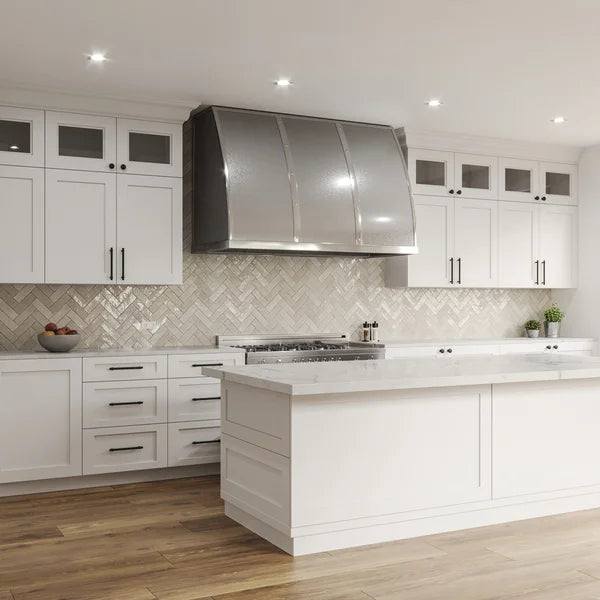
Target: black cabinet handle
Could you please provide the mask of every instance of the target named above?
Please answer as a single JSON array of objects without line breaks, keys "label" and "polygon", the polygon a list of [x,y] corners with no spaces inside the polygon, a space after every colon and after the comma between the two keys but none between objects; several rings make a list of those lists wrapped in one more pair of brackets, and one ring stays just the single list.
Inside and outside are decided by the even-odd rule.
[{"label": "black cabinet handle", "polygon": [[451,284],[454,283],[454,258],[450,258],[450,264],[451,268],[450,281]]},{"label": "black cabinet handle", "polygon": [[542,196],[541,199],[542,201],[546,201],[546,196]]},{"label": "black cabinet handle", "polygon": [[452,348],[448,348],[447,351],[447,353],[451,353],[453,352]]},{"label": "black cabinet handle", "polygon": [[443,353],[441,354],[445,353],[445,349],[444,348],[440,348],[439,351],[439,353]]},{"label": "black cabinet handle", "polygon": [[539,285],[539,260],[536,260],[534,264],[536,265],[536,279],[535,284],[538,285]]},{"label": "black cabinet handle", "polygon": [[125,280],[125,248],[121,248],[121,280]]},{"label": "black cabinet handle", "polygon": [[553,347],[554,349],[558,349],[558,345],[554,345]]},{"label": "black cabinet handle", "polygon": [[223,366],[223,363],[204,363],[202,364],[193,364],[190,366],[195,367],[216,366]]},{"label": "black cabinet handle", "polygon": [[548,345],[547,344],[546,349],[550,350],[552,348],[550,347],[552,346]]},{"label": "black cabinet handle", "polygon": [[546,285],[546,262],[544,259],[542,262],[542,285]]},{"label": "black cabinet handle", "polygon": [[218,439],[203,441],[193,441],[192,444],[193,445],[205,444],[216,443],[220,442],[220,438],[216,438]]},{"label": "black cabinet handle", "polygon": [[191,399],[193,402],[202,401],[215,400],[219,400],[221,399],[220,395],[219,397],[195,397]]},{"label": "black cabinet handle", "polygon": [[114,278],[114,250],[112,247],[109,249],[110,267],[110,274],[109,279],[112,281]]},{"label": "black cabinet handle", "polygon": [[533,198],[537,201],[540,200],[540,196],[538,195],[537,195]]},{"label": "black cabinet handle", "polygon": [[458,275],[457,284],[461,284],[462,268],[462,260],[460,257],[457,259],[458,267]]},{"label": "black cabinet handle", "polygon": [[139,445],[139,446],[124,447],[116,448],[110,448],[109,451],[112,452],[126,451],[135,450],[139,450],[143,449],[143,446]]},{"label": "black cabinet handle", "polygon": [[123,162],[120,166],[121,171],[122,170],[126,170],[126,166]]},{"label": "black cabinet handle", "polygon": [[109,163],[109,169],[111,169],[111,170],[115,168],[115,164],[113,163]]},{"label": "black cabinet handle", "polygon": [[131,370],[140,370],[144,368],[142,365],[135,365],[133,366],[129,366],[113,367],[109,367],[109,371]]},{"label": "black cabinet handle", "polygon": [[109,406],[116,406],[135,405],[143,405],[144,401],[127,401],[125,402],[111,402],[110,401]]},{"label": "black cabinet handle", "polygon": [[461,191],[460,189],[455,192],[459,195],[463,194],[462,193],[462,189]]},{"label": "black cabinet handle", "polygon": [[454,189],[450,189],[449,192],[449,194],[454,194]]}]

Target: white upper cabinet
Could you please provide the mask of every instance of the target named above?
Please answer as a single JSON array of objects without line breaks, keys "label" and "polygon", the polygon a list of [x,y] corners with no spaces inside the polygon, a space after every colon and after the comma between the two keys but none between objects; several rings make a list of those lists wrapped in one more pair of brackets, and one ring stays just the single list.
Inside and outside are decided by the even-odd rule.
[{"label": "white upper cabinet", "polygon": [[152,122],[148,121],[117,118],[117,153],[118,169],[120,173],[182,177],[182,124]]},{"label": "white upper cabinet", "polygon": [[529,202],[540,201],[539,178],[539,163],[535,161],[519,159],[503,158],[499,158],[498,164],[499,170],[499,200]]},{"label": "white upper cabinet", "polygon": [[45,213],[46,233],[46,283],[97,284],[116,283],[116,175],[112,173],[84,172],[68,170],[46,169],[46,209]]},{"label": "white upper cabinet", "polygon": [[120,175],[117,179],[117,216],[118,276],[117,283],[126,284],[177,284],[182,282],[182,182],[180,178],[153,177],[133,175]]},{"label": "white upper cabinet", "polygon": [[572,165],[557,163],[548,163],[542,162],[540,165],[540,197],[541,201],[553,204],[572,205],[577,205],[577,169],[576,165]]},{"label": "white upper cabinet", "polygon": [[459,154],[457,152],[454,156],[454,168],[455,174],[454,178],[455,194],[467,198],[494,199],[498,198],[497,185],[497,158],[492,156],[483,156],[467,154]]},{"label": "white upper cabinet", "polygon": [[442,196],[454,191],[454,153],[442,151],[421,149],[409,149],[408,154],[408,161],[409,177],[413,194],[419,194]]},{"label": "white upper cabinet", "polygon": [[44,167],[44,110],[39,110],[0,106],[0,164],[20,166]]},{"label": "white upper cabinet", "polygon": [[39,168],[8,166],[0,166],[0,255],[5,258],[0,262],[0,283],[44,283],[44,170]]},{"label": "white upper cabinet", "polygon": [[64,169],[69,169],[108,172],[116,170],[116,118],[110,117],[47,111],[46,116],[46,167]]},{"label": "white upper cabinet", "polygon": [[496,287],[497,283],[497,202],[456,198],[454,216],[455,239],[454,256],[455,260],[454,269],[454,283],[460,286],[469,287]]},{"label": "white upper cabinet", "polygon": [[551,205],[539,206],[539,249],[540,271],[540,285],[550,288],[566,288],[575,287],[577,283],[577,216],[578,212],[577,207]]}]

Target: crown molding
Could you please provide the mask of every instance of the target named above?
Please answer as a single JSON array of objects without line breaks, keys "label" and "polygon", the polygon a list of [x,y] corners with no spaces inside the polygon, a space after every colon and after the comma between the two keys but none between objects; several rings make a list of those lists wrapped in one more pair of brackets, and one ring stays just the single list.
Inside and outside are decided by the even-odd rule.
[{"label": "crown molding", "polygon": [[116,115],[133,118],[178,122],[187,120],[191,112],[201,101],[157,102],[149,100],[140,100],[130,97],[115,97],[68,93],[52,89],[34,89],[14,87],[0,87],[0,104],[49,110],[68,111],[111,116]]},{"label": "crown molding", "polygon": [[568,146],[480,136],[456,133],[416,130],[409,128],[398,128],[397,133],[400,139],[405,138],[407,148],[432,149],[474,154],[478,154],[554,162],[559,162],[577,164],[583,148],[575,146]]}]

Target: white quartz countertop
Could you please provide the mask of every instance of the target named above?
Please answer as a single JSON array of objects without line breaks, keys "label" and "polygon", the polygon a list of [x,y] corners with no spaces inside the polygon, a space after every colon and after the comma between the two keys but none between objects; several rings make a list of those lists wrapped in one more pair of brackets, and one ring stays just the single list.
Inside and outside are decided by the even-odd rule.
[{"label": "white quartz countertop", "polygon": [[203,374],[242,384],[292,395],[306,395],[454,386],[592,378],[600,377],[600,357],[536,353],[538,354],[468,356],[458,357],[408,358],[380,360],[275,364],[235,366],[215,368],[206,366],[202,370]]},{"label": "white quartz countertop", "polygon": [[6,351],[0,352],[0,360],[19,359],[62,358],[79,358],[109,356],[137,356],[160,355],[205,354],[221,354],[244,353],[244,350],[230,347],[204,346],[176,346],[174,347],[159,347],[143,349],[128,349],[120,348],[98,349],[75,349],[66,353],[57,353],[49,352],[41,348],[35,351]]},{"label": "white quartz countertop", "polygon": [[446,346],[486,345],[523,344],[533,344],[545,342],[554,344],[557,343],[582,342],[594,342],[595,338],[580,338],[570,337],[548,338],[541,336],[537,338],[519,337],[497,338],[471,339],[450,339],[422,340],[406,340],[396,339],[382,340],[381,343],[388,347],[401,347]]}]

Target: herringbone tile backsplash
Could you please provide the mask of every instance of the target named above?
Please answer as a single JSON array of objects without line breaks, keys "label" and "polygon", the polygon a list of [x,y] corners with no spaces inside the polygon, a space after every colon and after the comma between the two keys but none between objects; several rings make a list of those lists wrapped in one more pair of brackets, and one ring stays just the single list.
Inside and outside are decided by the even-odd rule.
[{"label": "herringbone tile backsplash", "polygon": [[191,255],[189,185],[184,177],[184,282],[183,286],[132,286],[0,285],[0,349],[6,350],[38,348],[36,336],[48,321],[69,325],[82,333],[82,346],[97,348],[123,347],[136,349],[159,346],[212,344],[215,334],[348,332],[356,338],[362,321],[376,319],[380,324],[381,337],[409,339],[502,337],[521,335],[523,323],[530,318],[539,317],[550,302],[550,292],[537,290],[412,289],[390,289],[383,286],[383,261],[379,259]]}]

